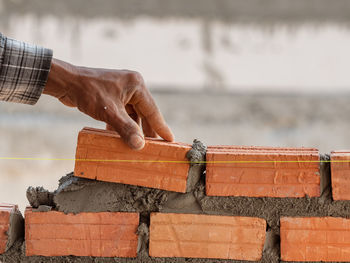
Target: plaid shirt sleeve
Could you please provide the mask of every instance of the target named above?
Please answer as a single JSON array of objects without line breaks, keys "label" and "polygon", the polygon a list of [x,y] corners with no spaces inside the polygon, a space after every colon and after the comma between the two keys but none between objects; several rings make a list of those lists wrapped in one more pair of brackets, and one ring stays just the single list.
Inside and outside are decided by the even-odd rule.
[{"label": "plaid shirt sleeve", "polygon": [[52,57],[52,50],[47,49],[8,38],[0,33],[0,100],[27,104],[34,105],[38,100],[46,84],[46,83],[50,69]]}]

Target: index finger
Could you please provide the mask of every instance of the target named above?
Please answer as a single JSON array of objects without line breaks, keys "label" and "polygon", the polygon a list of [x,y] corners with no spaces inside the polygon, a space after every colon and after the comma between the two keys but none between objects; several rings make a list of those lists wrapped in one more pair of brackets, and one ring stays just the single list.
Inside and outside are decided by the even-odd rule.
[{"label": "index finger", "polygon": [[142,86],[139,90],[135,92],[133,99],[135,102],[133,105],[138,114],[140,114],[143,118],[147,120],[148,123],[151,127],[159,136],[168,141],[174,141],[174,136],[170,129],[167,125],[153,98],[148,89]]}]

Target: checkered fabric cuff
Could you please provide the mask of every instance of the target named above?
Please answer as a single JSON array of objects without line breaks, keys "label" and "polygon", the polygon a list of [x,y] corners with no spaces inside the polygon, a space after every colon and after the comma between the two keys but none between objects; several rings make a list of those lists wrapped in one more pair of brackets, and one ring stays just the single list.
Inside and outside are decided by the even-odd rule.
[{"label": "checkered fabric cuff", "polygon": [[52,50],[29,44],[5,37],[0,32],[0,100],[27,104],[34,105],[38,100],[46,84],[51,65],[52,55]]}]

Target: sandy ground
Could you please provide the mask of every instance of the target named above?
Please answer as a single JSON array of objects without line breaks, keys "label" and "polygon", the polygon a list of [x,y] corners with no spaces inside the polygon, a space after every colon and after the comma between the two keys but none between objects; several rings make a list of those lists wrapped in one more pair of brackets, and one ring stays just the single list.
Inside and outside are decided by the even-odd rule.
[{"label": "sandy ground", "polygon": [[[276,146],[309,146],[319,148],[323,154],[334,149],[343,149],[350,148],[350,141],[347,136],[350,128],[350,94],[307,95],[245,94],[198,92],[165,92],[153,91],[154,96],[167,121],[175,134],[176,140],[191,143],[195,137],[210,145],[220,144]],[[34,157],[57,158],[74,158],[77,135],[80,129],[85,126],[90,126],[99,128],[104,127],[103,123],[95,121],[72,109],[63,106],[56,100],[43,96],[35,107],[1,102],[0,106],[0,157]],[[74,161],[46,161],[0,160],[0,201],[19,203],[22,210],[27,203],[25,196],[25,191],[28,186],[44,186],[51,190],[56,189],[58,178],[74,169]]]}]

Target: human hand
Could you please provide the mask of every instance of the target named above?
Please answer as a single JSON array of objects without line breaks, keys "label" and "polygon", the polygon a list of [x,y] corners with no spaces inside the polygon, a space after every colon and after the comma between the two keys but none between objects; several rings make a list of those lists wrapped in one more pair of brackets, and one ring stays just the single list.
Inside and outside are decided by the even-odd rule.
[{"label": "human hand", "polygon": [[[47,83],[43,93],[56,97],[64,104],[71,107],[76,107],[82,112],[97,120],[107,123],[107,129],[112,129],[118,132],[124,141],[133,149],[142,149],[144,145],[144,135],[148,137],[156,137],[157,134],[167,141],[173,141],[174,137],[171,131],[165,122],[163,117],[156,105],[140,74],[136,72],[125,70],[118,70],[78,67],[56,59],[53,59]],[[143,129],[143,134],[140,127],[141,124]]]}]

